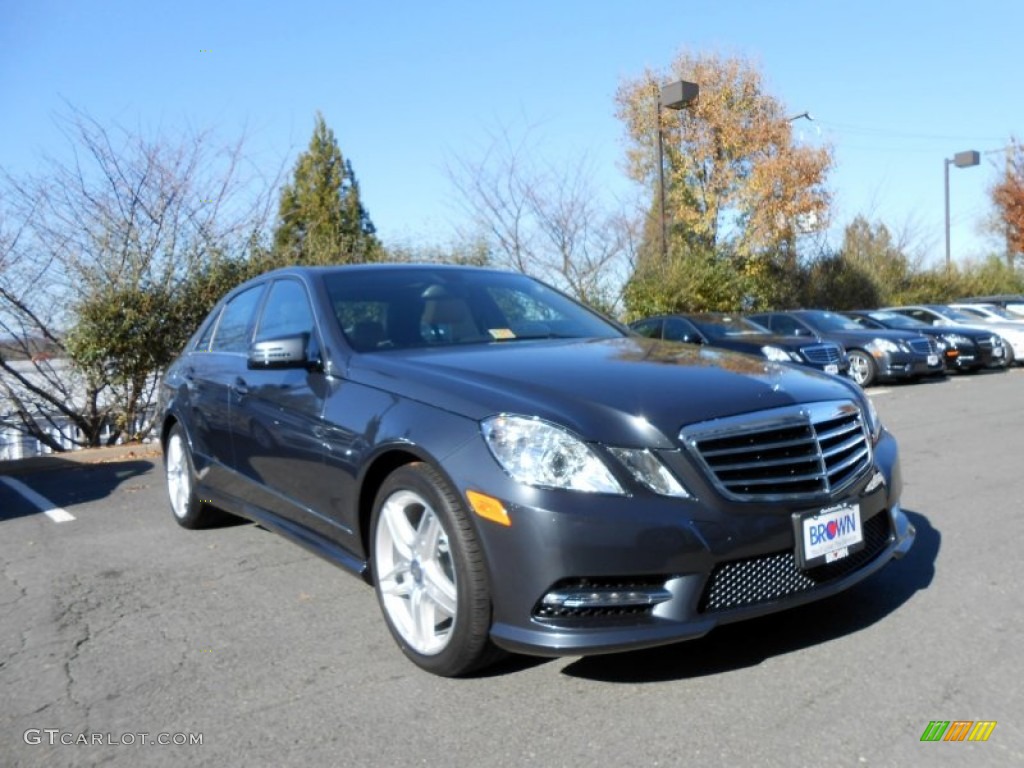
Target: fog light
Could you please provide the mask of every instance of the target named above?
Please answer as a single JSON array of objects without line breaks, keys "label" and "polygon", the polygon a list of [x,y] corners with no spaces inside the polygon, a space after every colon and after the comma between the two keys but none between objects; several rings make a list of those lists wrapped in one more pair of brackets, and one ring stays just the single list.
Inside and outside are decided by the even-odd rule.
[{"label": "fog light", "polygon": [[671,599],[672,595],[665,587],[651,587],[621,589],[605,587],[582,587],[557,589],[543,596],[541,603],[546,607],[577,609],[596,609],[619,608],[639,606],[652,606]]}]

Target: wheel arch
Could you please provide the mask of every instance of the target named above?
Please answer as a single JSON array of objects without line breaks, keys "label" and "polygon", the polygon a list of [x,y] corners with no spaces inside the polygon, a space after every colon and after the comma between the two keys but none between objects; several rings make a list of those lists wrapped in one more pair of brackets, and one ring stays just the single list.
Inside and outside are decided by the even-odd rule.
[{"label": "wheel arch", "polygon": [[[428,465],[435,471],[459,494],[458,487],[440,463],[414,446],[406,445],[389,448],[373,458],[363,474],[358,493],[358,514],[359,538],[368,566],[372,556],[372,545],[370,539],[371,520],[374,502],[380,489],[387,477],[400,467],[416,463],[423,463]],[[372,569],[367,567],[364,572],[364,578],[372,583]]]},{"label": "wheel arch", "polygon": [[180,424],[187,441],[189,440],[187,429],[173,412],[168,412],[162,421],[159,439],[162,451],[166,452],[167,443],[170,433],[174,426]]}]

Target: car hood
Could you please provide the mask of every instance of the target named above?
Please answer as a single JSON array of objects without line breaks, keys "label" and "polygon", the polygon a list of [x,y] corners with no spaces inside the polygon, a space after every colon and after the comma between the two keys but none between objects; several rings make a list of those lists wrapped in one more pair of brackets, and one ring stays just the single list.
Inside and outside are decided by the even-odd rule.
[{"label": "car hood", "polygon": [[1024,334],[1024,324],[1009,322],[994,321],[992,322],[987,322],[981,325],[973,326],[981,330],[1003,336],[1011,336],[1018,337]]},{"label": "car hood", "polygon": [[456,347],[375,352],[352,358],[347,376],[353,380],[478,420],[501,412],[534,416],[563,425],[588,440],[623,446],[674,447],[676,434],[686,424],[804,402],[860,398],[853,384],[829,375],[724,350],[634,337],[611,339],[521,341]]},{"label": "car hood", "polygon": [[766,334],[747,334],[730,336],[714,337],[708,336],[711,345],[728,346],[735,349],[748,348],[759,353],[761,348],[768,345],[795,351],[807,346],[811,346],[821,343],[819,339],[806,336],[787,336],[768,333]]},{"label": "car hood", "polygon": [[969,331],[987,336],[999,335],[999,329],[994,325],[984,323],[980,324],[974,324],[958,323],[951,321],[947,324],[935,325],[931,326],[945,333],[955,333],[963,331]]},{"label": "car hood", "polygon": [[861,347],[876,338],[886,339],[894,342],[911,340],[921,336],[920,332],[900,329],[870,329],[856,330],[844,330],[830,331],[819,333],[819,337],[828,340],[838,341],[849,347]]}]

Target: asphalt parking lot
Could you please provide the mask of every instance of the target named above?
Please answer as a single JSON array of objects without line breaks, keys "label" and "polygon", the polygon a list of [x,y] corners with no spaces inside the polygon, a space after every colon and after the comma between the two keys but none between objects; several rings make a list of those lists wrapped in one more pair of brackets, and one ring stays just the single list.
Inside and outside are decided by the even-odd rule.
[{"label": "asphalt parking lot", "polygon": [[[0,469],[13,483],[0,481],[0,766],[361,766],[365,765],[484,766],[817,766],[1024,765],[1024,601],[1019,543],[1024,537],[1024,369],[869,390],[886,424],[901,442],[905,506],[919,534],[910,555],[839,597],[756,621],[723,628],[697,641],[646,651],[591,658],[511,659],[485,676],[463,680],[440,679],[417,670],[398,652],[384,626],[370,587],[255,525],[241,524],[197,533],[178,528],[167,507],[158,457],[145,450],[104,453],[92,464],[58,458]],[[920,742],[923,731],[934,720],[997,721],[987,743]],[[42,514],[27,487],[64,511]]]}]

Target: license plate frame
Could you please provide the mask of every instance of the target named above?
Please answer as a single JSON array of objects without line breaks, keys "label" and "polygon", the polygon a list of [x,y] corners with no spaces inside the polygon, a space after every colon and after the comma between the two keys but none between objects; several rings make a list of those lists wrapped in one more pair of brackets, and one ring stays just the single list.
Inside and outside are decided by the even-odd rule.
[{"label": "license plate frame", "polygon": [[798,566],[804,570],[839,561],[864,548],[865,544],[860,504],[856,502],[844,502],[817,510],[793,514],[793,526],[795,542],[795,555]]}]

